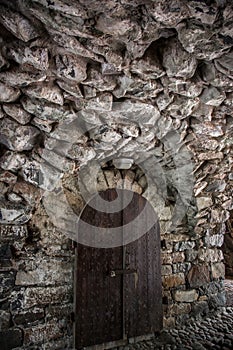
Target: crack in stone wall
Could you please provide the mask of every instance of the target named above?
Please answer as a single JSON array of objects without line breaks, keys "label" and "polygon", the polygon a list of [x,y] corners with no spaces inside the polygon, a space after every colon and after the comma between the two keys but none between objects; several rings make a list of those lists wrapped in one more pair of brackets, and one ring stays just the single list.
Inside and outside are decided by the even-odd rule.
[{"label": "crack in stone wall", "polygon": [[[72,326],[71,317],[73,290],[73,263],[74,251],[67,236],[52,224],[43,202],[47,195],[62,185],[73,209],[83,208],[85,200],[78,196],[80,175],[89,190],[93,181],[90,164],[98,162],[97,170],[116,157],[132,157],[148,176],[144,168],[154,169],[152,178],[155,185],[147,197],[160,212],[162,255],[164,326],[168,327],[207,313],[211,309],[224,305],[223,277],[224,271],[222,248],[224,234],[231,236],[227,226],[233,206],[232,198],[233,162],[232,146],[233,140],[233,30],[233,5],[229,0],[204,1],[130,0],[80,0],[75,2],[70,0],[20,0],[13,2],[2,0],[0,7],[1,48],[0,53],[0,171],[1,273],[1,333],[9,347],[20,349],[58,349],[72,347]],[[185,177],[189,160],[193,167],[192,174],[193,182],[192,195],[186,203],[188,181]],[[171,230],[171,216],[181,210],[182,205],[186,205],[186,213]],[[180,139],[168,147],[171,129]],[[101,189],[101,174],[94,190]],[[181,187],[178,183],[181,177],[186,179]],[[184,149],[190,157],[184,158]]]}]

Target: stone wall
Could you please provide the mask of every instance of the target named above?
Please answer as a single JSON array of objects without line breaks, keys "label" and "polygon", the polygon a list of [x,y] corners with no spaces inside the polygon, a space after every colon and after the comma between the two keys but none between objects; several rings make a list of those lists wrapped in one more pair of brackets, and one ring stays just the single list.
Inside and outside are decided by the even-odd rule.
[{"label": "stone wall", "polygon": [[[153,206],[159,217],[161,228],[164,322],[165,327],[185,322],[191,317],[198,317],[224,304],[223,278],[224,274],[222,246],[233,205],[232,199],[233,163],[232,147],[233,121],[232,109],[233,83],[233,41],[232,32],[233,8],[230,0],[209,1],[125,0],[86,0],[72,1],[20,0],[12,2],[2,0],[0,7],[1,48],[0,55],[0,163],[1,283],[1,347],[23,349],[60,349],[72,347],[73,272],[74,262],[74,250],[73,243],[78,215],[93,194],[106,188],[124,187],[143,194]],[[123,173],[113,167],[112,160],[120,157],[133,158],[133,168]]]},{"label": "stone wall", "polygon": [[229,219],[227,222],[227,227],[226,232],[224,238],[224,243],[222,247],[223,248],[224,260],[225,265],[226,269],[226,273],[225,273],[227,278],[233,278],[233,225],[232,227],[233,219],[233,213],[231,210],[231,214]]}]

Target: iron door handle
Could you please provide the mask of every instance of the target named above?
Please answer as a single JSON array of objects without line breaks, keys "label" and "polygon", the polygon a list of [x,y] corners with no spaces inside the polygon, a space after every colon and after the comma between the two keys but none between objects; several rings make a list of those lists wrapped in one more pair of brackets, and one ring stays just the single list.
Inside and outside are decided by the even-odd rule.
[{"label": "iron door handle", "polygon": [[114,270],[110,271],[110,277],[112,277],[112,278],[117,276],[118,275],[130,274],[134,274],[138,272],[137,271],[136,269],[123,269],[121,270]]}]

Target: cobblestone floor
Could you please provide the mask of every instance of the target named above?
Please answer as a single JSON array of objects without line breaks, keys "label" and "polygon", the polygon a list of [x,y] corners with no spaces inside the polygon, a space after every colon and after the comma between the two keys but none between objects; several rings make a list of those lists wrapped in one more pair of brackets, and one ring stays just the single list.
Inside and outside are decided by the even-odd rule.
[{"label": "cobblestone floor", "polygon": [[150,350],[154,349],[167,350],[222,350],[233,350],[233,280],[227,280],[225,284],[226,288],[227,307],[222,309],[221,312],[210,315],[202,320],[193,322],[179,328],[168,330],[163,330],[158,337],[145,341],[123,347],[119,347],[118,350],[132,350],[141,349]]},{"label": "cobblestone floor", "polygon": [[[233,308],[233,279],[227,279],[229,280],[225,280],[225,284],[226,296],[226,305],[228,306],[232,306]],[[233,333],[233,330],[232,331]]]},{"label": "cobblestone floor", "polygon": [[165,330],[156,338],[123,347],[119,347],[118,350],[132,350],[141,349],[150,350],[154,349],[167,350],[218,350],[233,350],[233,307],[228,307],[219,314],[208,317],[201,321],[194,322],[182,327],[170,330]]}]

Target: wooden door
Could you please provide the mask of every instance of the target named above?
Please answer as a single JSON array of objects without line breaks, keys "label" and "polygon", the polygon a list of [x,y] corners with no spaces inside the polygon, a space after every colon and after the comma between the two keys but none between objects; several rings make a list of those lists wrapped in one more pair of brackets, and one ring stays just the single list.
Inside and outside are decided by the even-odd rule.
[{"label": "wooden door", "polygon": [[[136,230],[146,226],[148,218],[148,202],[141,196],[128,190],[116,190],[112,189],[100,193],[101,197],[108,202],[115,200],[120,191],[124,199],[131,198],[130,202],[122,205],[122,209],[116,212],[107,213],[92,207],[92,201],[84,208],[79,225],[79,237],[87,235],[87,227],[82,223],[87,223],[94,227],[111,228],[116,227],[121,228],[123,242],[124,236],[131,234],[139,238],[128,244],[110,248],[100,248],[79,244],[77,248],[76,285],[76,349],[81,349],[87,346],[109,342],[152,333],[162,329],[162,291],[160,260],[160,238],[158,222],[154,214],[154,223],[146,233],[142,234]],[[128,232],[129,224],[143,212],[141,219],[142,224],[133,226],[134,232]],[[150,208],[150,221],[151,219],[151,206]]]}]

